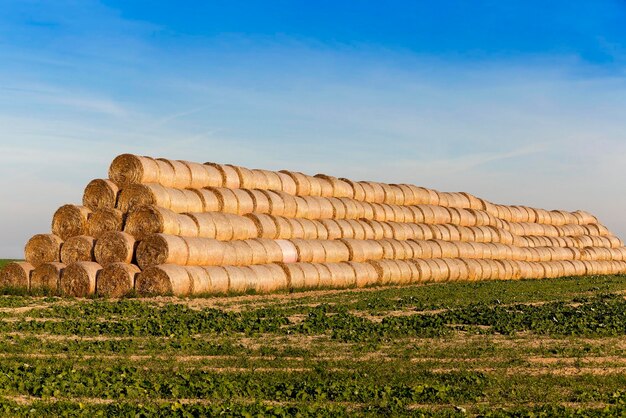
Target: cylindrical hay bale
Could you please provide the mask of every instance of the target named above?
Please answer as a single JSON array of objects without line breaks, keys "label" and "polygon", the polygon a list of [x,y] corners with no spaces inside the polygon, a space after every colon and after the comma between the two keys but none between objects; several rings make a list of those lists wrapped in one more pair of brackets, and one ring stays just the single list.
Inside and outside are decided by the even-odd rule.
[{"label": "cylindrical hay bale", "polygon": [[232,214],[238,214],[238,200],[237,196],[232,189],[226,188],[208,188],[209,191],[215,194],[216,197],[219,202],[219,211],[222,212]]},{"label": "cylindrical hay bale", "polygon": [[197,195],[200,200],[203,209],[199,212],[216,212],[222,210],[222,203],[215,192],[216,187],[212,186],[208,188],[198,189],[194,189],[190,191]]},{"label": "cylindrical hay bale", "polygon": [[370,286],[376,285],[378,280],[378,275],[375,268],[371,264],[362,262],[347,262],[346,264],[350,266],[353,270],[355,275],[355,284],[357,288],[364,288]]},{"label": "cylindrical hay bale", "polygon": [[471,281],[476,281],[481,280],[482,276],[482,268],[479,260],[473,259],[468,259],[464,258],[460,259],[465,265],[467,272],[466,280]]},{"label": "cylindrical hay bale", "polygon": [[175,265],[162,265],[155,266],[145,270],[136,277],[135,286],[136,290],[139,294],[148,296],[153,295],[165,295],[188,296],[191,292],[191,280],[186,267]]},{"label": "cylindrical hay bale", "polygon": [[303,196],[307,196],[311,195],[311,188],[310,183],[307,176],[301,173],[297,172],[292,172],[283,170],[279,173],[289,176],[293,181],[295,185],[295,195]]},{"label": "cylindrical hay bale", "polygon": [[202,164],[185,161],[179,161],[188,168],[191,177],[188,188],[199,189],[206,187],[221,187],[223,183],[222,177],[218,170],[213,167]]},{"label": "cylindrical hay bale", "polygon": [[319,235],[318,224],[311,220],[307,219],[297,219],[296,221],[301,225],[304,232],[303,239],[327,239],[324,233],[321,238]]},{"label": "cylindrical hay bale", "polygon": [[362,239],[360,240],[366,239],[366,236],[368,233],[369,228],[363,226],[363,223],[359,221],[352,219],[348,219],[343,221],[350,225],[351,229],[353,232],[351,236],[351,238],[358,239]]},{"label": "cylindrical hay bale", "polygon": [[371,239],[375,239],[377,240],[385,238],[385,226],[380,222],[367,219],[361,221],[366,223],[372,228],[373,234],[373,238]]},{"label": "cylindrical hay bale", "polygon": [[354,269],[346,263],[328,263],[324,265],[330,270],[331,276],[331,286],[337,289],[341,289],[353,287],[356,285],[356,275]]},{"label": "cylindrical hay bale", "polygon": [[318,219],[322,218],[322,208],[320,202],[323,198],[307,196],[297,196],[293,198],[296,203],[296,217],[300,218],[313,219]]},{"label": "cylindrical hay bale", "polygon": [[[260,191],[265,195],[269,202],[269,213],[275,216],[285,216],[286,211],[285,208],[285,202],[279,194],[276,191],[262,190]],[[289,209],[291,211],[295,212],[295,209]]]},{"label": "cylindrical hay bale", "polygon": [[263,214],[267,214],[271,213],[270,203],[268,197],[260,190],[242,190],[249,194],[252,200],[253,206],[253,213]]},{"label": "cylindrical hay bale", "polygon": [[258,232],[258,237],[263,238],[272,239],[276,239],[278,234],[277,228],[277,224],[274,217],[269,215],[261,214],[249,214],[245,216],[253,222]]},{"label": "cylindrical hay bale", "polygon": [[[188,188],[192,187],[192,174],[190,168],[183,162],[175,160],[171,160],[159,158],[157,160],[157,164],[166,163],[171,169],[171,179],[168,183],[168,187],[179,188]],[[160,164],[160,172],[162,172]]]},{"label": "cylindrical hay bale", "polygon": [[345,220],[341,219],[337,220],[335,220],[335,222],[339,228],[341,232],[341,236],[338,238],[354,238],[354,230],[351,223]]},{"label": "cylindrical hay bale", "polygon": [[276,172],[275,174],[279,177],[281,184],[281,191],[288,194],[293,195],[297,195],[297,186],[293,178],[287,174],[283,172]]},{"label": "cylindrical hay bale", "polygon": [[378,238],[374,229],[370,224],[363,220],[354,220],[353,222],[359,223],[358,224],[363,231],[364,235],[364,239],[373,240]]},{"label": "cylindrical hay bale", "polygon": [[441,248],[441,254],[443,258],[456,258],[460,256],[458,247],[452,242],[438,240],[434,242]]},{"label": "cylindrical hay bale", "polygon": [[396,256],[396,247],[391,243],[393,242],[389,239],[381,239],[383,240],[378,240],[377,242],[382,249],[383,252],[382,259],[394,259]]},{"label": "cylindrical hay bale", "polygon": [[315,220],[309,220],[307,221],[314,225],[317,231],[317,239],[321,239],[324,240],[329,239],[328,236],[328,231],[326,228],[326,226],[319,221]]},{"label": "cylindrical hay bale", "polygon": [[256,293],[270,293],[279,290],[287,289],[288,283],[287,275],[283,269],[275,265],[268,264],[266,265],[249,266],[248,268],[253,272],[255,279],[255,285],[254,289]]},{"label": "cylindrical hay bale", "polygon": [[138,266],[132,264],[120,263],[112,263],[101,271],[98,277],[97,284],[97,295],[114,298],[118,298],[128,294],[134,290],[136,276],[141,272]]},{"label": "cylindrical hay bale", "polygon": [[[299,239],[293,239],[291,241],[295,247],[297,252],[297,262],[313,262],[314,256],[313,250],[310,241]],[[320,262],[320,260],[316,260],[316,262]]]},{"label": "cylindrical hay bale", "polygon": [[[281,216],[288,218],[297,218],[298,212],[298,199],[302,199],[302,198],[290,195],[290,194],[279,191],[274,191],[279,196],[283,203],[283,213]],[[308,216],[301,216],[302,218],[306,218]]]},{"label": "cylindrical hay bale", "polygon": [[336,239],[343,238],[341,229],[337,223],[334,219],[323,219],[319,221],[326,229],[328,234],[327,239],[331,240]]},{"label": "cylindrical hay bale", "polygon": [[280,216],[272,217],[275,223],[277,234],[275,239],[290,239],[295,237],[292,225],[288,219]]},{"label": "cylindrical hay bale", "polygon": [[285,264],[281,263],[277,264],[282,268],[286,275],[288,289],[292,290],[295,289],[301,289],[305,287],[305,279],[304,272],[301,267],[301,263],[297,263]]},{"label": "cylindrical hay bale", "polygon": [[444,227],[443,225],[430,225],[430,227],[433,233],[433,238],[436,239],[441,240],[450,241],[451,238],[449,229]]},{"label": "cylindrical hay bale", "polygon": [[449,274],[448,281],[457,281],[461,280],[462,276],[462,271],[461,266],[464,264],[459,260],[455,260],[447,258],[442,259],[448,268]]},{"label": "cylindrical hay bale", "polygon": [[83,194],[83,205],[93,211],[105,208],[115,208],[116,206],[119,189],[117,185],[110,180],[102,179],[94,179],[86,187]]},{"label": "cylindrical hay bale", "polygon": [[5,288],[9,287],[10,288],[29,290],[30,288],[31,275],[34,269],[33,265],[27,262],[11,262],[2,269],[0,269],[0,287]]},{"label": "cylindrical hay bale", "polygon": [[50,234],[39,234],[32,237],[25,246],[25,257],[26,261],[35,267],[39,267],[41,264],[51,262],[59,262],[61,247],[63,242],[61,238],[56,235]]},{"label": "cylindrical hay bale", "polygon": [[388,205],[390,210],[391,210],[392,215],[393,216],[389,219],[395,222],[402,222],[400,223],[407,222],[405,218],[405,212],[401,209],[404,207],[397,205]]},{"label": "cylindrical hay bale", "polygon": [[[263,256],[266,261],[263,263],[275,263],[284,261],[283,252],[281,246],[277,242],[277,240],[269,239],[253,239],[248,241],[255,252],[255,257],[257,257],[256,250],[257,247],[260,246],[259,254]],[[255,259],[255,264],[262,264]]]},{"label": "cylindrical hay bale", "polygon": [[414,269],[414,276],[412,280],[413,283],[424,283],[432,280],[432,276],[431,269],[431,265],[422,259],[415,259],[407,261],[413,265]]},{"label": "cylindrical hay bale", "polygon": [[557,210],[554,210],[549,212],[550,218],[550,224],[557,226],[565,225],[566,224],[566,220],[565,216],[561,212]]},{"label": "cylindrical hay bale", "polygon": [[367,262],[375,269],[378,277],[377,280],[377,284],[382,285],[386,285],[394,283],[394,279],[400,275],[400,271],[396,263],[391,263],[392,260],[379,260],[377,261],[371,261]]},{"label": "cylindrical hay bale", "polygon": [[365,191],[361,183],[355,182],[349,179],[343,178],[339,179],[346,183],[351,187],[354,200],[362,202],[365,201]]},{"label": "cylindrical hay bale", "polygon": [[210,293],[211,289],[211,285],[210,278],[208,274],[204,268],[200,266],[187,266],[186,268],[190,281],[190,294],[194,295],[205,294]]},{"label": "cylindrical hay bale", "polygon": [[460,227],[459,227],[455,225],[450,224],[446,225],[442,225],[446,230],[447,228],[450,238],[451,241],[460,241],[461,237],[459,229]]},{"label": "cylindrical hay bale", "polygon": [[366,194],[366,198],[368,202],[373,203],[385,203],[385,191],[381,183],[371,182],[360,182],[365,188],[366,184],[370,189],[369,194]]},{"label": "cylindrical hay bale", "polygon": [[330,184],[330,195],[325,191],[323,192],[322,196],[345,197],[354,198],[353,188],[347,183],[335,177],[330,176],[322,174],[318,174],[314,176],[322,180],[325,188],[325,183]]},{"label": "cylindrical hay bale", "polygon": [[323,174],[318,174],[313,177],[317,179],[320,186],[320,196],[327,197],[333,197],[334,195],[333,185],[329,179],[330,177]]},{"label": "cylindrical hay bale", "polygon": [[319,205],[320,209],[319,215],[319,219],[332,219],[334,214],[334,210],[333,206],[331,202],[328,198],[322,197],[310,197],[310,199],[315,199]]},{"label": "cylindrical hay bale", "polygon": [[235,189],[240,187],[240,183],[239,176],[237,172],[233,166],[224,165],[215,163],[208,162],[204,164],[210,166],[211,166],[218,170],[222,177],[222,181],[223,187]]},{"label": "cylindrical hay bale", "polygon": [[88,236],[83,235],[70,238],[65,241],[61,249],[61,262],[68,265],[75,262],[82,261],[94,261],[94,252],[95,238]]},{"label": "cylindrical hay bale", "polygon": [[115,158],[111,164],[109,170],[109,178],[117,184],[124,186],[140,183],[155,183],[159,182],[159,167],[154,159],[147,157],[138,156],[129,154],[124,154]]},{"label": "cylindrical hay bale", "polygon": [[248,241],[229,241],[230,247],[226,247],[226,252],[230,251],[234,251],[235,255],[235,263],[227,263],[237,266],[246,266],[251,265],[254,259],[254,255],[252,252],[252,248],[248,243]]},{"label": "cylindrical hay bale", "polygon": [[33,270],[30,279],[30,290],[33,291],[42,290],[40,291],[57,293],[60,289],[60,285],[63,273],[66,268],[66,264],[55,262],[50,263],[45,263]]},{"label": "cylindrical hay bale", "polygon": [[143,269],[162,264],[189,265],[216,265],[221,263],[223,259],[224,249],[223,245],[218,241],[209,239],[197,238],[185,238],[176,236],[161,234],[154,234],[142,240],[137,247],[136,259],[139,266]]},{"label": "cylindrical hay bale", "polygon": [[459,233],[459,240],[463,242],[470,242],[475,241],[475,237],[474,230],[470,227],[458,227],[457,229]]},{"label": "cylindrical hay bale", "polygon": [[87,207],[72,205],[64,205],[55,212],[52,222],[52,232],[64,240],[75,236],[87,234],[87,221],[91,212]]},{"label": "cylindrical hay bale", "polygon": [[103,267],[99,264],[94,262],[77,262],[66,267],[63,272],[60,283],[60,290],[62,294],[69,296],[80,297],[84,297],[95,294],[96,290],[96,285],[98,276]]},{"label": "cylindrical hay bale", "polygon": [[[326,263],[313,263],[309,264],[316,268],[318,275],[318,288],[332,288],[333,286],[332,274]],[[300,263],[304,266],[310,263]]]},{"label": "cylindrical hay bale", "polygon": [[124,232],[110,232],[103,235],[96,243],[94,249],[95,260],[101,265],[105,267],[114,262],[121,262],[129,264],[133,262],[134,251],[136,246],[136,239],[131,235]]},{"label": "cylindrical hay bale", "polygon": [[299,256],[297,248],[293,242],[288,240],[276,240],[275,242],[280,248],[282,256],[282,262],[286,264],[290,263],[294,263],[298,262],[298,256]]},{"label": "cylindrical hay bale", "polygon": [[235,189],[231,192],[233,192],[236,198],[237,202],[237,214],[242,215],[253,212],[255,207],[254,202],[250,194],[243,190],[239,189]]},{"label": "cylindrical hay bale", "polygon": [[383,222],[387,221],[387,210],[386,212],[383,206],[383,205],[376,203],[370,203],[370,207],[372,208],[372,217],[371,219],[379,222]]},{"label": "cylindrical hay bale", "polygon": [[598,222],[596,217],[587,212],[578,210],[580,211],[576,211],[572,214],[577,221],[578,224],[583,225],[590,224],[594,224]]},{"label": "cylindrical hay bale", "polygon": [[396,190],[391,187],[391,185],[383,183],[376,183],[383,189],[384,197],[383,203],[390,205],[395,205],[396,203],[396,196],[397,198]]},{"label": "cylindrical hay bale", "polygon": [[208,287],[200,287],[198,284],[198,279],[194,280],[194,275],[190,273],[190,280],[194,281],[193,286],[193,290],[195,294],[205,293],[208,294],[224,294],[228,293],[229,285],[229,279],[228,274],[224,267],[220,266],[203,266],[202,268],[208,277]]},{"label": "cylindrical hay bale", "polygon": [[[254,238],[258,237],[258,230],[253,220],[244,216],[215,213],[213,215],[216,220],[214,221],[216,225],[216,230],[220,233],[219,229],[221,224],[218,219],[223,218],[232,228],[232,240],[241,240]],[[226,226],[225,234],[228,235],[228,229]]]},{"label": "cylindrical hay bale", "polygon": [[122,212],[116,209],[108,208],[102,208],[94,211],[89,217],[87,223],[87,235],[98,238],[104,233],[112,231],[122,231],[124,227],[124,216]]},{"label": "cylindrical hay bale", "polygon": [[236,171],[239,178],[239,186],[244,189],[249,189],[264,188],[262,184],[257,186],[255,170],[251,170],[243,167],[237,166],[229,165]]},{"label": "cylindrical hay bale", "polygon": [[118,197],[117,208],[124,213],[127,213],[137,207],[149,205],[153,205],[164,208],[171,209],[172,207],[170,195],[167,189],[159,184],[150,183],[152,184],[132,184],[121,190]]},{"label": "cylindrical hay bale", "polygon": [[342,219],[341,220],[346,218],[346,207],[344,203],[339,199],[331,197],[332,198],[328,198],[328,199],[331,204],[333,208],[333,219],[338,220]]},{"label": "cylindrical hay bale", "polygon": [[297,264],[303,273],[303,279],[304,281],[301,286],[297,286],[292,281],[290,289],[296,289],[300,288],[305,289],[311,289],[320,287],[320,272],[321,270],[326,284],[329,280],[330,272],[323,264],[298,263]]},{"label": "cylindrical hay bale", "polygon": [[281,191],[282,193],[282,183],[281,178],[276,172],[268,170],[259,170],[257,169],[256,171],[261,171],[267,180],[267,188],[271,190]]},{"label": "cylindrical hay bale", "polygon": [[309,214],[308,201],[303,197],[297,196],[293,196],[293,201],[295,204],[295,212],[294,216],[298,218],[310,218]]},{"label": "cylindrical hay bale", "polygon": [[291,218],[285,218],[285,219],[290,226],[291,230],[291,238],[297,238],[301,239],[303,238],[305,233],[302,225],[297,219]]},{"label": "cylindrical hay bale", "polygon": [[350,252],[346,243],[341,240],[328,240],[326,241],[320,241],[324,247],[326,259],[326,262],[331,263],[349,261],[350,259]]}]

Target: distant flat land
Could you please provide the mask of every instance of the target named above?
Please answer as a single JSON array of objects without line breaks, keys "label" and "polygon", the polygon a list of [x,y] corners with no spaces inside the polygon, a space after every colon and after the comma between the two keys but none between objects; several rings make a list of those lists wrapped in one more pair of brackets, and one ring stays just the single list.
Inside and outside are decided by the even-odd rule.
[{"label": "distant flat land", "polygon": [[336,290],[256,296],[252,295],[203,299],[158,298],[154,299],[88,300],[18,296],[0,296],[0,416],[212,416],[216,415],[289,416],[461,416],[481,414],[499,416],[613,416],[626,413],[626,275],[561,279],[460,283],[354,290]]}]

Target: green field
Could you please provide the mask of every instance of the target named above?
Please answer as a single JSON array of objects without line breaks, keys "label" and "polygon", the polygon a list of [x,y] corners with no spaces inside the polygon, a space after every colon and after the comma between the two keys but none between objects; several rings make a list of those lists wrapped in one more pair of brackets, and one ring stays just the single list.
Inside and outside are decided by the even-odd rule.
[{"label": "green field", "polygon": [[421,286],[207,299],[127,299],[119,301],[2,296],[0,302],[0,413],[4,416],[231,416],[461,416],[482,414],[488,416],[612,416],[626,413],[626,275],[533,281],[431,284]]}]

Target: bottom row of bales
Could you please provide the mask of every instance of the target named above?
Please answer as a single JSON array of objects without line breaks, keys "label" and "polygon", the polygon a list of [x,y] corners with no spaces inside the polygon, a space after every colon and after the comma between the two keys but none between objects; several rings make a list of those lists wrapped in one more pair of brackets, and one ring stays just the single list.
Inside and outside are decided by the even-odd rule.
[{"label": "bottom row of bales", "polygon": [[304,262],[263,264],[246,266],[183,266],[168,264],[151,267],[142,272],[136,265],[122,263],[113,263],[104,268],[94,262],[79,262],[67,265],[60,263],[46,263],[36,268],[25,262],[10,263],[0,273],[0,286],[33,293],[56,294],[79,297],[93,296],[120,297],[134,293],[141,295],[175,295],[179,296],[278,292],[300,290],[358,288],[387,285],[400,285],[435,282],[536,279],[588,275],[626,274],[626,261],[565,261],[535,262],[504,260],[451,258],[436,259],[380,260],[364,262],[313,263]]}]

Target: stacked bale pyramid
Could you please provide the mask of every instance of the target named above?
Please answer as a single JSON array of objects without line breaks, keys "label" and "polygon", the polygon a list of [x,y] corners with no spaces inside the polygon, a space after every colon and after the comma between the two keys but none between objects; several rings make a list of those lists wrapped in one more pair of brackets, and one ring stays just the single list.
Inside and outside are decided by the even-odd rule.
[{"label": "stacked bale pyramid", "polygon": [[589,213],[497,205],[465,193],[447,193],[405,184],[387,184],[284,171],[277,172],[211,163],[204,164],[136,156],[125,154],[112,161],[108,179],[92,180],[85,189],[82,206],[65,205],[53,217],[51,234],[35,235],[25,246],[25,262],[10,264],[0,275],[2,285],[37,291],[46,290],[72,296],[102,295],[116,297],[129,293],[193,295],[329,288],[342,288],[444,281],[537,278],[552,278],[565,276],[626,273],[626,247]]}]

